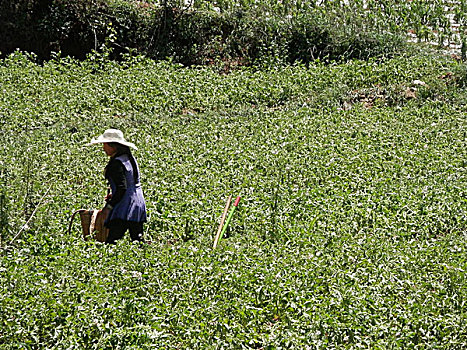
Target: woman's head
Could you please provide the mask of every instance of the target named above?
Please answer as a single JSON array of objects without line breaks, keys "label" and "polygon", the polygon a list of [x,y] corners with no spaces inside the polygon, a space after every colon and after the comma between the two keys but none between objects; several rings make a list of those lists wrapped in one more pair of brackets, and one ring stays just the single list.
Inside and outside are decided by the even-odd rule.
[{"label": "woman's head", "polygon": [[117,150],[115,149],[117,148],[112,145],[114,143],[103,143],[103,149],[107,156],[111,157],[115,155]]},{"label": "woman's head", "polygon": [[104,143],[103,147],[105,152],[108,156],[112,156],[124,154],[131,154],[130,148],[129,147],[116,142],[111,142],[109,143]]}]

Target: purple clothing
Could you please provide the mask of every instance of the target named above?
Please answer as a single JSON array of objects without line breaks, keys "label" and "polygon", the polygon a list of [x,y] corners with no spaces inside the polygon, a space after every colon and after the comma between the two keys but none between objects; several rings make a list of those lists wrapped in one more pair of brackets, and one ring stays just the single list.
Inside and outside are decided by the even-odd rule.
[{"label": "purple clothing", "polygon": [[[126,189],[121,199],[116,203],[114,205],[105,222],[106,226],[112,220],[118,219],[135,222],[146,222],[147,218],[145,201],[141,187],[139,176],[139,168],[135,161],[138,177],[135,180],[135,174],[128,154],[123,154],[111,160],[113,162],[118,161],[123,165],[124,171],[124,180],[126,183]],[[112,196],[116,194],[118,184],[116,184],[111,175],[105,174],[111,188]]]}]

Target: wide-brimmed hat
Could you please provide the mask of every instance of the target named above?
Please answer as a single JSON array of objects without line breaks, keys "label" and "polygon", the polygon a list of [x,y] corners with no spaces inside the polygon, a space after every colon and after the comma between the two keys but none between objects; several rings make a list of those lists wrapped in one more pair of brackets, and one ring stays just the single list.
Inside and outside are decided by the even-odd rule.
[{"label": "wide-brimmed hat", "polygon": [[100,143],[118,143],[122,145],[137,149],[137,148],[133,143],[129,142],[124,139],[123,132],[117,129],[107,129],[105,132],[96,139],[93,139],[90,143],[86,144],[87,146]]}]

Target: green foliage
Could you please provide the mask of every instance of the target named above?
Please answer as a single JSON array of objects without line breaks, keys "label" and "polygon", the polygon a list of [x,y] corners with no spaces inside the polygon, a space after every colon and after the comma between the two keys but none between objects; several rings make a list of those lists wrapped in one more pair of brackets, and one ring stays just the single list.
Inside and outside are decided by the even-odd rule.
[{"label": "green foliage", "polygon": [[[392,56],[406,50],[407,31],[426,41],[437,39],[441,47],[446,41],[463,40],[462,27],[456,37],[448,15],[444,14],[444,2],[436,2],[430,5],[420,1],[402,2],[394,0],[378,1],[353,1],[349,6],[340,1],[325,1],[319,4],[314,1],[222,1],[218,2],[194,1],[189,7],[178,1],[143,2],[119,0],[55,0],[50,2],[39,0],[23,0],[14,5],[6,1],[0,5],[0,34],[5,40],[0,45],[0,51],[7,55],[17,48],[35,53],[41,60],[52,58],[54,52],[59,52],[63,55],[84,58],[93,51],[99,51],[103,45],[107,48],[111,37],[112,59],[121,59],[121,55],[136,52],[158,60],[171,59],[186,65],[222,62],[232,65],[248,65],[267,61],[287,63],[300,62],[309,63],[315,59],[328,60],[366,59],[370,57]],[[459,23],[463,21],[464,8],[456,5],[448,11]]]},{"label": "green foliage", "polygon": [[281,246],[266,243],[254,247],[248,244],[214,252],[193,244],[186,246],[161,246],[141,248],[126,243],[111,247],[75,242],[60,243],[34,239],[29,247],[8,252],[2,259],[8,259],[8,273],[1,273],[0,301],[3,311],[0,317],[3,332],[0,344],[3,348],[34,347],[78,348],[227,348],[302,348],[313,346],[320,349],[339,348],[402,348],[418,347],[455,348],[465,346],[466,332],[461,306],[466,292],[464,273],[465,238],[448,236],[434,241],[381,241],[370,236],[351,237],[338,237],[330,244],[318,237],[313,238],[306,247],[292,244]]},{"label": "green foliage", "polygon": [[2,165],[0,175],[0,246],[5,246],[5,238],[9,236],[9,225],[8,212],[9,204],[6,197],[7,189],[8,177]]},{"label": "green foliage", "polygon": [[[316,60],[304,65],[238,69],[226,75],[215,67],[184,68],[170,61],[157,62],[138,56],[128,56],[119,64],[97,54],[83,61],[60,57],[38,65],[34,56],[16,53],[0,62],[0,136],[1,219],[8,221],[8,230],[2,230],[0,265],[0,348],[271,348],[463,348],[467,343],[464,302],[467,295],[465,279],[466,165],[465,64],[429,54],[326,65]],[[105,189],[102,170],[107,160],[100,148],[83,145],[108,127],[118,127],[140,148],[137,152],[149,216],[145,235],[152,245],[132,245],[126,239],[111,247],[81,240],[77,222],[68,236],[67,231],[70,215],[76,209],[102,206]],[[243,196],[238,209],[219,250],[212,251],[212,240],[228,194]]]},{"label": "green foliage", "polygon": [[98,41],[103,39],[106,35],[105,28],[106,19],[103,15],[107,6],[105,0],[56,0],[52,1],[34,0],[23,0],[16,2],[3,1],[0,6],[0,35],[3,39],[0,50],[6,55],[18,48],[22,50],[34,52],[40,59],[49,58],[52,51],[62,51],[68,55],[84,58],[86,52],[96,48]]}]

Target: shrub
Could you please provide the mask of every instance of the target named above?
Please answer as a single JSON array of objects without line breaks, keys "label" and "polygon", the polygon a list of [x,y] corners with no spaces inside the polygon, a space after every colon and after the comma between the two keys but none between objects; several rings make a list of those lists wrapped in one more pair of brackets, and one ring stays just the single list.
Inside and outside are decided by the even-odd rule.
[{"label": "shrub", "polygon": [[41,59],[49,59],[52,51],[60,51],[64,54],[82,58],[91,50],[97,48],[98,42],[103,40],[106,34],[105,29],[107,6],[105,0],[55,0],[51,2],[43,0],[24,0],[17,2],[2,2],[0,6],[0,37],[5,38],[0,47],[0,51],[7,54],[17,49],[34,52]]},{"label": "shrub", "polygon": [[55,0],[49,6],[46,14],[41,21],[40,25],[42,34],[49,40],[51,51],[61,51],[65,54],[81,58],[85,57],[86,53],[93,49],[97,50],[100,42],[102,43],[107,34],[106,27],[107,22],[105,15],[108,10],[107,3],[103,0]]},{"label": "shrub", "polygon": [[23,0],[14,4],[0,4],[0,34],[7,39],[0,46],[0,51],[7,54],[18,48],[22,50],[35,52],[40,60],[49,59],[53,51],[69,56],[83,58],[93,50],[99,50],[104,46],[111,51],[111,58],[118,59],[122,54],[135,51],[157,60],[168,58],[187,65],[211,63],[217,61],[233,61],[250,64],[272,59],[276,61],[292,63],[297,62],[308,63],[316,59],[342,60],[394,54],[404,47],[399,36],[382,31],[380,24],[371,27],[371,19],[366,19],[362,13],[353,14],[353,10],[337,6],[335,12],[316,7],[286,11],[282,6],[231,7],[221,10],[204,6],[185,8],[177,1],[167,1],[160,4],[119,0]]},{"label": "shrub", "polygon": [[27,51],[34,51],[39,54],[45,53],[46,49],[39,50],[40,47],[45,47],[43,35],[38,29],[38,25],[41,18],[47,10],[47,1],[43,0],[20,0],[18,1],[4,1],[0,2],[0,36],[2,39],[0,45],[0,51],[7,54],[13,51],[17,48]]}]

